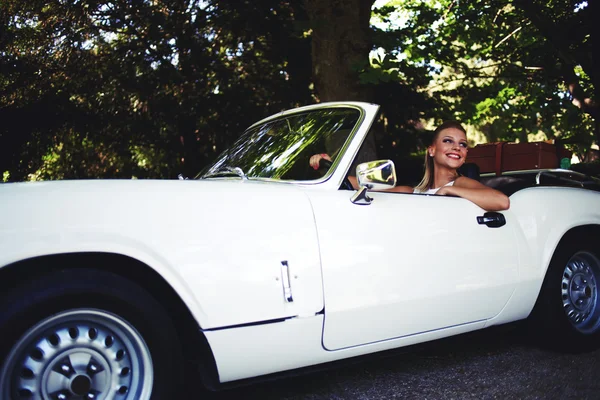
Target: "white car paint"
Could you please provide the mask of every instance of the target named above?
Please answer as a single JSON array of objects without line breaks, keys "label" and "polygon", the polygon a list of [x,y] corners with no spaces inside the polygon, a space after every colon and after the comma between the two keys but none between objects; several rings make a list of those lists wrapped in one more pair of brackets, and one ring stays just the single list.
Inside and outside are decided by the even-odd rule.
[{"label": "white car paint", "polygon": [[507,225],[501,228],[491,228],[477,223],[477,216],[484,215],[481,209],[466,199],[399,193],[372,193],[373,204],[362,207],[349,202],[346,193],[340,191],[332,193],[310,193],[318,229],[323,274],[326,312],[323,342],[328,351],[485,320],[496,316],[507,302],[515,288],[518,277],[518,255],[512,215],[506,211]]},{"label": "white car paint", "polygon": [[558,244],[566,232],[575,227],[600,224],[600,193],[577,188],[561,187],[532,187],[518,192],[512,195],[510,211],[517,220],[517,227],[516,232],[519,237],[517,242],[519,249],[520,260],[519,279],[515,293],[501,314],[487,322],[486,326],[490,326],[526,318],[531,311],[536,300],[549,264]]},{"label": "white car paint", "polygon": [[[313,315],[323,309],[322,289],[317,238],[310,203],[302,191],[291,185],[275,185],[262,182],[231,180],[213,181],[69,181],[46,183],[0,185],[0,209],[10,210],[0,227],[0,265],[42,255],[81,252],[107,252],[125,255],[141,261],[158,271],[182,297],[201,326],[205,329],[300,315]],[[290,303],[284,301],[281,277],[282,261],[288,261],[292,281],[294,301]]]},{"label": "white car paint", "polygon": [[[526,317],[532,309],[551,258],[562,236],[572,227],[600,223],[600,193],[580,189],[539,187],[522,190],[511,197],[511,210],[503,212],[508,223],[500,228],[489,228],[474,221],[484,211],[462,198],[373,192],[371,205],[351,204],[352,191],[338,190],[379,109],[371,104],[348,102],[309,106],[266,118],[263,122],[296,112],[328,107],[352,107],[362,110],[362,122],[332,172],[315,182],[282,182],[226,178],[196,181],[72,181],[0,185],[0,269],[18,261],[53,254],[88,252],[104,252],[124,255],[140,261],[160,274],[181,297],[207,338],[216,361],[220,382],[227,382],[432,340]],[[282,262],[287,261],[293,302],[286,299]]]},{"label": "white car paint", "polygon": [[206,332],[206,336],[214,353],[218,355],[216,359],[220,382],[229,382],[237,380],[349,358],[438,339],[483,328],[486,322],[481,322],[432,331],[421,334],[377,342],[365,345],[347,348],[335,351],[324,350],[321,340],[323,324],[323,315],[308,318],[290,319],[278,324],[260,325],[234,328],[226,330]]},{"label": "white car paint", "polygon": [[[572,227],[600,223],[598,208],[600,193],[570,188],[528,188],[511,196],[511,210],[502,213],[507,217],[507,226],[496,229],[481,227],[484,231],[497,233],[506,228],[515,239],[506,238],[506,242],[491,244],[483,237],[457,238],[458,246],[468,254],[492,256],[479,264],[481,268],[498,267],[498,271],[490,270],[494,279],[479,278],[491,291],[499,293],[492,308],[480,307],[475,301],[486,307],[491,297],[484,290],[476,294],[461,290],[456,290],[457,297],[467,301],[461,306],[466,310],[457,310],[445,302],[431,303],[431,309],[425,309],[429,320],[421,319],[422,309],[409,307],[399,314],[382,310],[389,307],[389,293],[368,292],[373,296],[364,306],[371,306],[371,316],[357,305],[356,289],[378,283],[385,286],[387,275],[378,278],[375,273],[369,273],[375,264],[370,261],[373,255],[383,253],[392,259],[392,255],[378,240],[376,244],[360,243],[362,238],[382,238],[381,220],[375,219],[368,221],[347,219],[342,227],[318,226],[320,243],[334,231],[347,229],[346,238],[356,235],[350,246],[338,244],[338,254],[331,254],[331,258],[338,260],[336,265],[349,265],[346,277],[341,271],[328,280],[326,257],[322,255],[325,292],[325,316],[291,319],[279,324],[270,324],[207,332],[206,336],[215,354],[220,378],[224,382],[322,363],[424,342],[526,318],[534,306],[550,259],[561,237]],[[451,203],[465,211],[469,207],[461,204],[464,200],[450,197],[384,193],[370,193],[375,200],[368,206],[349,204],[359,215],[387,196],[404,196],[411,199],[408,204],[425,200],[443,202],[439,214],[453,222],[456,214],[450,211]],[[355,318],[350,311],[347,318],[333,318],[349,330],[332,336],[340,348],[332,351],[325,340],[330,313],[328,285],[341,297],[337,303],[340,308],[354,308]],[[395,233],[398,244],[404,239],[417,249],[420,242],[431,239],[430,235],[416,236],[414,229],[398,229]],[[487,317],[477,321],[449,326],[448,318],[456,318],[454,311],[467,320],[481,318],[475,313],[484,312]],[[406,331],[405,321],[417,321],[423,324],[440,322],[432,329],[417,327],[414,334]],[[450,268],[460,268],[465,258],[457,257],[454,262],[429,266],[437,272]],[[412,282],[422,282],[423,262],[417,267],[408,266],[408,274]],[[424,293],[414,289],[403,299],[408,303],[418,304]],[[351,192],[340,191],[329,213],[342,206],[344,195],[349,199]],[[518,258],[518,271],[514,265],[492,262],[498,256],[506,260]],[[386,338],[377,331],[371,332],[370,326],[374,321],[387,330]],[[423,222],[421,212],[424,206],[419,206],[416,218],[410,218],[411,226]],[[557,214],[567,200],[573,201],[573,194],[577,194],[577,203]],[[499,254],[502,245],[514,244],[514,253],[507,249],[508,254]],[[445,287],[443,282],[424,281],[443,291]],[[312,202],[318,197],[327,198],[327,193],[310,193]],[[551,213],[540,207],[538,201],[543,196],[545,205]],[[418,252],[403,255],[414,261]],[[461,276],[450,276],[454,281],[454,289],[458,289],[456,282]],[[244,364],[239,363],[239,353],[244,353]],[[427,251],[422,258],[431,257],[431,251]],[[541,254],[533,254],[539,249],[544,249]],[[460,302],[454,302],[455,307],[461,308]],[[379,340],[374,340],[372,335],[380,335]],[[449,275],[442,275],[440,279],[448,279]],[[477,206],[474,211],[483,212]]]}]

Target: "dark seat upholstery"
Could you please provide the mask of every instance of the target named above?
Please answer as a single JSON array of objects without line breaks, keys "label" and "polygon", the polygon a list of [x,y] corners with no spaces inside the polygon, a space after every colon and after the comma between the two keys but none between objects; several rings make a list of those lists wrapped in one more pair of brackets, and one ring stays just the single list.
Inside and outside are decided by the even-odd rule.
[{"label": "dark seat upholstery", "polygon": [[518,177],[508,176],[501,176],[497,177],[497,176],[484,178],[481,182],[485,185],[500,191],[509,196],[520,190],[530,187],[535,186],[535,183]]},{"label": "dark seat upholstery", "polygon": [[466,177],[479,181],[480,179],[480,170],[477,164],[473,163],[464,163],[458,170],[459,174]]}]

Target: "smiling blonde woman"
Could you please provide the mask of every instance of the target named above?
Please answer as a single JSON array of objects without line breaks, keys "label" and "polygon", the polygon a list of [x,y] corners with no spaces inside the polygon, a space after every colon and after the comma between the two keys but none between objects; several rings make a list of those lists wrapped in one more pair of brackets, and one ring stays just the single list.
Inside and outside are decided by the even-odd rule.
[{"label": "smiling blonde woman", "polygon": [[[467,199],[484,209],[490,211],[497,211],[509,209],[510,202],[507,196],[496,190],[488,187],[473,179],[459,175],[458,170],[465,162],[468,150],[466,132],[460,123],[453,121],[446,121],[435,129],[431,145],[427,149],[425,156],[425,171],[423,179],[414,189],[414,193],[445,195],[453,195]],[[397,191],[406,191],[405,188]]]}]

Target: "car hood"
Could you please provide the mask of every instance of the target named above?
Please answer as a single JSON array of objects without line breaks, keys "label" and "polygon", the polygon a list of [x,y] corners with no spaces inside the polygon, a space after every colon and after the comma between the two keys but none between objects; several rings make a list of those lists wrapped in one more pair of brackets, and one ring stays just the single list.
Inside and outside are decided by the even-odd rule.
[{"label": "car hood", "polygon": [[[273,182],[244,180],[238,178],[226,179],[198,180],[74,180],[0,184],[0,203],[4,212],[15,208],[32,207],[44,207],[49,204],[63,208],[68,205],[90,206],[101,201],[105,208],[110,206],[121,207],[125,206],[130,202],[151,202],[157,205],[174,202],[181,204],[202,202],[211,201],[218,197],[225,196],[239,198],[243,196],[252,196],[261,193],[265,196],[274,195],[281,193],[301,193],[298,185]],[[81,204],[82,200],[88,203]]]},{"label": "car hood", "polygon": [[291,210],[301,210],[312,216],[310,202],[301,188],[296,185],[234,179],[212,180],[83,180],[4,184],[0,186],[0,239],[16,234],[60,238],[70,233],[75,234],[92,233],[121,234],[136,237],[151,235],[158,238],[170,230],[178,235],[196,235],[216,232],[215,225],[231,231],[239,224],[263,224],[265,220],[276,221],[276,215],[286,214]]}]

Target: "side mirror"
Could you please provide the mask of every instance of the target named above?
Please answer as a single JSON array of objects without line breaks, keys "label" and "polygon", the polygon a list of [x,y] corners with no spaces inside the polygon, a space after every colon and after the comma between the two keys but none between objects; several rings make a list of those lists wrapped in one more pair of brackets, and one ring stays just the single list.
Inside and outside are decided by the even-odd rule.
[{"label": "side mirror", "polygon": [[356,204],[365,205],[370,204],[372,200],[367,194],[367,190],[382,190],[394,187],[396,184],[396,176],[394,163],[390,160],[378,160],[359,164],[356,169],[356,174],[360,190],[352,196],[351,201]]},{"label": "side mirror", "polygon": [[356,174],[358,181],[359,187],[365,187],[370,190],[380,190],[394,187],[396,183],[396,176],[394,163],[390,160],[378,160],[359,164],[356,169]]}]

